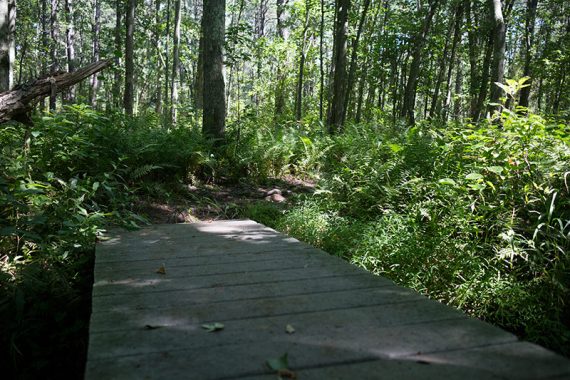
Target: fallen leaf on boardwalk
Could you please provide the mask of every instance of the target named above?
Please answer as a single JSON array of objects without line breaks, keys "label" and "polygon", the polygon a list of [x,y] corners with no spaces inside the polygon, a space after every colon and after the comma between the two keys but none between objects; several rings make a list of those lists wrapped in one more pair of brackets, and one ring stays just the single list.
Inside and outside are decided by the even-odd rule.
[{"label": "fallen leaf on boardwalk", "polygon": [[296,373],[288,369],[281,369],[277,372],[280,379],[286,378],[289,379],[297,379]]},{"label": "fallen leaf on boardwalk", "polygon": [[217,323],[216,321],[216,323],[206,324],[204,324],[201,326],[202,328],[207,330],[207,332],[213,332],[222,330],[225,326],[221,323]]},{"label": "fallen leaf on boardwalk", "polygon": [[162,264],[156,271],[156,273],[164,275],[166,274],[166,272],[164,264]]},{"label": "fallen leaf on boardwalk", "polygon": [[289,324],[287,324],[285,328],[285,330],[288,334],[292,334],[295,333],[295,330],[293,326]]},{"label": "fallen leaf on boardwalk", "polygon": [[164,326],[156,325],[146,325],[145,324],[144,329],[148,330],[152,330],[157,329],[162,327]]},{"label": "fallen leaf on boardwalk", "polygon": [[269,368],[276,371],[284,370],[288,369],[288,355],[286,352],[284,355],[278,358],[270,359],[266,360],[266,363]]}]

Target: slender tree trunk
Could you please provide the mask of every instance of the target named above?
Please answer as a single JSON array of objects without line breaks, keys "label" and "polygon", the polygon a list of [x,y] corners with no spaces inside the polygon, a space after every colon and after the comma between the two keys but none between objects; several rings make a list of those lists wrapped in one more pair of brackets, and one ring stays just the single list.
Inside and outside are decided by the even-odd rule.
[{"label": "slender tree trunk", "polygon": [[203,4],[204,8],[202,22],[202,34],[204,42],[204,59],[203,63],[204,79],[203,99],[204,103],[202,131],[205,136],[216,139],[223,139],[225,128],[225,87],[223,73],[223,50],[225,31],[225,0],[204,0]]},{"label": "slender tree trunk", "polygon": [[358,54],[358,50],[361,36],[366,19],[370,4],[370,0],[364,0],[362,12],[361,12],[356,35],[352,40],[351,49],[352,49],[349,69],[347,82],[346,86],[345,103],[343,109],[342,124],[345,124],[347,112],[351,97],[352,92],[354,85],[357,64]]},{"label": "slender tree trunk", "polygon": [[[441,85],[443,81],[445,71],[447,66],[446,63],[450,61],[448,60],[449,48],[449,43],[450,39],[446,37],[443,53],[438,62],[437,68],[439,68],[434,89],[431,100],[431,105],[429,114],[430,118],[435,118],[438,113],[439,115],[440,107],[440,99],[439,97],[440,93]],[[454,19],[450,20],[448,30],[454,29],[454,25],[457,21],[455,17]]]},{"label": "slender tree trunk", "polygon": [[477,122],[481,116],[484,106],[485,100],[487,96],[487,92],[489,87],[489,78],[490,68],[493,46],[493,33],[491,32],[488,39],[482,66],[482,71],[479,90],[475,108],[474,109],[472,115],[472,119]]},{"label": "slender tree trunk", "polygon": [[[490,103],[498,103],[503,93],[502,89],[494,83],[503,83],[504,77],[505,54],[506,44],[506,28],[503,15],[503,6],[501,0],[493,0],[492,4],[494,27],[493,36],[494,40],[493,45],[493,57],[491,69],[491,80]],[[500,109],[497,106],[491,105],[490,110],[492,111]]]},{"label": "slender tree trunk", "polygon": [[305,6],[305,17],[303,33],[303,37],[300,48],[299,66],[295,106],[295,117],[297,121],[300,121],[302,117],[302,107],[303,91],[304,69],[305,71],[306,52],[307,36],[309,24],[310,4],[310,0],[307,0]]},{"label": "slender tree trunk", "polygon": [[[283,114],[285,106],[285,76],[283,67],[286,62],[278,62],[277,66],[276,79],[277,81],[275,93],[275,118],[279,119]],[[285,38],[284,29],[284,0],[276,0],[276,6],[277,24],[276,26],[277,36],[280,42],[284,42]],[[282,54],[284,55],[287,53],[283,52]]]},{"label": "slender tree trunk", "polygon": [[329,118],[327,122],[329,133],[333,134],[341,132],[343,127],[342,121],[344,113],[347,73],[346,74],[347,56],[347,40],[346,36],[348,27],[348,14],[350,6],[350,0],[337,0],[336,7],[337,15],[336,19],[334,49],[333,69],[334,71],[332,85],[332,100],[329,106]]},{"label": "slender tree trunk", "polygon": [[451,104],[452,93],[451,78],[452,78],[453,64],[451,63],[455,62],[455,58],[458,44],[459,44],[461,35],[461,26],[463,19],[463,8],[461,4],[459,4],[456,9],[454,34],[451,53],[449,60],[450,64],[448,68],[446,84],[447,93],[443,116],[443,120],[447,120],[447,116],[449,112]]},{"label": "slender tree trunk", "polygon": [[8,91],[12,89],[13,85],[13,64],[14,54],[12,51],[12,42],[14,38],[12,23],[15,22],[15,13],[15,7],[11,7],[11,1],[7,0],[0,0],[0,92]]},{"label": "slender tree trunk", "polygon": [[155,0],[155,27],[153,39],[155,50],[157,73],[156,72],[155,93],[155,111],[157,115],[161,115],[162,113],[162,64],[160,40],[161,32],[160,28],[161,22],[160,8],[161,4],[161,0]]},{"label": "slender tree trunk", "polygon": [[203,110],[203,100],[204,78],[204,73],[203,69],[204,61],[204,40],[201,34],[199,42],[199,48],[197,66],[195,80],[194,102],[196,110]]},{"label": "slender tree trunk", "polygon": [[[101,7],[101,0],[94,0],[93,22],[92,27],[92,36],[93,40],[92,51],[92,58],[93,62],[99,61],[100,57],[100,29]],[[94,74],[91,78],[91,82],[90,91],[89,95],[90,103],[93,107],[97,107],[97,96],[99,85],[98,76]]]},{"label": "slender tree trunk", "polygon": [[324,93],[325,87],[324,80],[325,76],[324,63],[324,27],[325,17],[324,0],[320,0],[320,31],[319,38],[320,36],[319,47],[319,63],[320,75],[319,98],[319,120],[322,121],[324,116],[323,114],[324,110]]},{"label": "slender tree trunk", "polygon": [[[116,12],[114,38],[114,46],[116,55],[120,55],[122,50],[122,30],[123,0],[115,0],[115,8]],[[115,61],[114,75],[113,88],[113,96],[115,107],[120,108],[122,105],[122,98],[121,94],[122,82],[122,78],[120,66],[121,64],[121,58],[117,57]]]},{"label": "slender tree trunk", "polygon": [[475,16],[471,6],[472,0],[466,2],[466,21],[468,41],[469,61],[470,76],[469,93],[470,105],[469,110],[469,114],[472,118],[474,116],[477,108],[478,92],[477,92],[480,87],[480,81],[481,79],[477,63],[478,51],[478,35],[475,29],[475,24],[473,20]]},{"label": "slender tree trunk", "polygon": [[127,0],[127,9],[125,22],[126,26],[125,58],[125,88],[123,104],[126,114],[132,116],[134,111],[134,34],[135,12],[136,0]]},{"label": "slender tree trunk", "polygon": [[454,109],[453,113],[454,117],[454,120],[459,121],[461,117],[462,102],[461,101],[461,93],[463,86],[463,74],[462,65],[463,65],[461,57],[458,57],[456,61],[456,73],[455,92],[454,90],[455,96]]},{"label": "slender tree trunk", "polygon": [[527,0],[527,5],[525,21],[525,59],[523,72],[523,76],[531,78],[527,82],[527,87],[525,87],[521,90],[520,95],[519,105],[528,108],[532,82],[532,77],[531,66],[533,58],[533,54],[532,51],[534,43],[534,29],[538,0]]},{"label": "slender tree trunk", "polygon": [[164,85],[164,94],[163,98],[165,111],[164,119],[165,123],[170,117],[169,113],[171,105],[170,93],[171,89],[170,84],[170,56],[169,47],[171,16],[171,0],[167,0],[166,15],[166,36],[164,54],[165,52],[164,78],[165,76]]},{"label": "slender tree trunk", "polygon": [[[55,74],[59,70],[58,43],[58,27],[57,22],[58,0],[51,0],[50,15],[50,35],[51,39],[50,54],[52,62],[50,68],[50,73]],[[56,107],[56,96],[55,92],[50,95],[49,101],[49,105],[50,111],[54,111]]]},{"label": "slender tree trunk", "polygon": [[180,68],[179,51],[180,42],[181,4],[181,0],[175,0],[175,15],[173,45],[173,61],[172,68],[171,91],[171,121],[174,125],[176,123],[177,115],[178,97],[177,76],[179,72]]},{"label": "slender tree trunk", "polygon": [[420,34],[417,36],[412,55],[412,61],[404,95],[404,101],[402,109],[402,116],[406,117],[409,124],[414,124],[415,120],[415,104],[417,88],[417,84],[421,65],[422,51],[431,27],[433,18],[439,4],[439,0],[431,0],[428,13],[425,18]]},{"label": "slender tree trunk", "polygon": [[[66,43],[67,65],[67,71],[72,73],[75,69],[75,40],[74,21],[73,0],[65,0],[66,29]],[[74,102],[75,98],[75,89],[72,85],[68,90],[64,92],[64,98],[66,102]]]}]

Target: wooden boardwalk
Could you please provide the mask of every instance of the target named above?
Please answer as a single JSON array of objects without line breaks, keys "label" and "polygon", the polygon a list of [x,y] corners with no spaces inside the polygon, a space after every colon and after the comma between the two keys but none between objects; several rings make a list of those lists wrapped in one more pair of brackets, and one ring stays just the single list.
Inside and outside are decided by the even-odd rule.
[{"label": "wooden boardwalk", "polygon": [[[156,225],[139,231],[118,233],[97,248],[89,349],[85,379],[277,379],[276,372],[269,369],[266,360],[288,355],[289,366],[298,379],[462,379],[570,379],[570,361],[538,346],[520,341],[514,336],[384,279],[367,273],[321,251],[252,221],[216,221],[211,223]],[[225,329],[207,333],[202,324],[222,323]]]}]

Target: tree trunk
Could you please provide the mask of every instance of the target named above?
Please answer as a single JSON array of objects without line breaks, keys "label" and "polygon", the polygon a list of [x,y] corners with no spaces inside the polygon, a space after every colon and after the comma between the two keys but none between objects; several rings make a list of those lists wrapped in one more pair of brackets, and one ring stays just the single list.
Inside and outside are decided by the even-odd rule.
[{"label": "tree trunk", "polygon": [[527,87],[525,87],[521,90],[519,104],[520,106],[528,108],[532,82],[532,77],[531,66],[533,58],[533,54],[532,51],[534,43],[534,29],[538,0],[527,0],[527,5],[525,21],[525,59],[523,72],[523,76],[531,78],[527,82]]},{"label": "tree trunk", "polygon": [[319,53],[319,65],[320,75],[319,98],[319,120],[322,121],[324,114],[323,115],[324,107],[324,91],[325,87],[324,82],[325,75],[324,64],[324,40],[323,42],[324,34],[324,21],[325,15],[324,4],[324,0],[320,0],[320,30]]},{"label": "tree trunk", "polygon": [[123,10],[122,6],[123,2],[122,0],[115,0],[115,8],[116,12],[114,38],[114,43],[115,53],[117,57],[115,61],[114,79],[113,86],[113,95],[114,103],[115,107],[120,108],[122,105],[121,97],[122,79],[120,68],[121,60],[118,56],[121,54],[122,48],[122,18]]},{"label": "tree trunk", "polygon": [[[100,58],[100,29],[101,7],[101,0],[95,0],[93,15],[92,34],[93,41],[92,50],[92,58],[96,63]],[[91,79],[90,93],[89,94],[90,103],[93,107],[97,107],[97,96],[99,85],[98,76],[94,75]]]},{"label": "tree trunk", "polygon": [[344,124],[346,120],[346,117],[352,91],[354,85],[356,70],[358,55],[358,50],[361,36],[362,32],[366,19],[370,3],[370,0],[364,0],[363,7],[360,17],[357,29],[357,35],[353,38],[351,46],[351,57],[346,88],[345,101],[343,111],[342,124]]},{"label": "tree trunk", "polygon": [[434,15],[439,4],[439,0],[431,0],[429,10],[424,20],[421,32],[419,34],[416,38],[412,55],[412,61],[404,95],[402,110],[402,116],[406,117],[409,124],[414,124],[415,120],[415,104],[417,88],[417,84],[421,65],[422,51],[429,33]]},{"label": "tree trunk", "polygon": [[[58,27],[57,22],[58,0],[51,0],[50,17],[50,35],[51,39],[50,54],[52,62],[50,68],[50,73],[54,74],[59,70],[58,47]],[[55,95],[51,95],[49,99],[49,105],[50,111],[54,111],[56,107],[56,99]]]},{"label": "tree trunk", "polygon": [[0,91],[9,91],[13,86],[13,68],[14,52],[12,51],[13,47],[14,33],[13,25],[15,22],[15,7],[13,1],[7,0],[0,0]]},{"label": "tree trunk", "polygon": [[301,43],[300,49],[299,66],[298,76],[295,105],[295,115],[296,121],[300,121],[302,117],[302,106],[303,92],[304,70],[306,58],[306,53],[307,35],[309,24],[310,0],[307,0],[305,6],[305,17],[303,33],[303,37]]},{"label": "tree trunk", "polygon": [[[281,117],[283,114],[285,106],[285,76],[283,67],[285,64],[285,62],[278,62],[277,66],[276,79],[277,82],[275,92],[275,110],[274,112],[277,119]],[[285,29],[283,17],[284,13],[284,0],[276,0],[276,8],[277,24],[276,26],[277,36],[282,43],[285,40],[284,27]]]},{"label": "tree trunk", "polygon": [[458,44],[459,44],[461,35],[461,26],[463,19],[463,8],[461,4],[458,4],[456,12],[456,20],[455,24],[453,41],[452,46],[451,55],[449,60],[450,64],[448,68],[446,83],[447,94],[446,99],[443,116],[443,120],[447,120],[447,116],[449,112],[451,104],[452,93],[451,78],[452,78],[453,62],[455,62],[455,58]]},{"label": "tree trunk", "polygon": [[196,72],[195,79],[194,104],[197,111],[203,109],[203,99],[204,77],[203,68],[204,52],[203,43],[204,45],[204,40],[202,36],[200,36],[199,44],[199,48]]},{"label": "tree trunk", "polygon": [[48,96],[53,96],[69,87],[109,66],[112,62],[108,60],[102,60],[88,65],[73,72],[54,75],[39,79],[11,91],[0,93],[0,124],[12,119],[28,123],[32,123],[28,115],[36,99]]},{"label": "tree trunk", "polygon": [[471,6],[472,1],[466,1],[466,21],[468,41],[469,61],[470,76],[469,95],[469,103],[470,101],[469,114],[473,118],[477,107],[477,91],[480,87],[480,83],[481,78],[479,72],[477,61],[479,51],[478,46],[479,37],[475,29],[476,22],[472,21],[475,16]]},{"label": "tree trunk", "polygon": [[155,87],[154,91],[155,105],[154,111],[158,115],[162,114],[162,67],[161,63],[162,63],[160,44],[160,33],[161,35],[160,26],[161,22],[160,11],[160,0],[155,0],[154,7],[155,5],[154,14],[154,33],[153,37],[154,47],[154,54],[156,58],[156,71],[157,69]]},{"label": "tree trunk", "polygon": [[181,0],[175,0],[175,15],[173,43],[173,62],[172,67],[171,90],[171,121],[174,125],[176,123],[177,115],[178,97],[177,78],[180,68],[179,52],[180,42],[180,31],[181,15],[180,17],[181,9]]},{"label": "tree trunk", "polygon": [[[75,69],[75,47],[74,43],[75,36],[74,25],[73,4],[73,0],[65,0],[66,29],[66,43],[67,65],[67,71],[72,73]],[[74,102],[75,98],[75,91],[72,85],[68,91],[64,92],[66,102]]]},{"label": "tree trunk", "polygon": [[[493,37],[493,56],[491,70],[491,80],[490,103],[498,103],[503,93],[502,89],[495,83],[503,83],[504,77],[505,52],[506,46],[506,29],[503,14],[503,6],[501,0],[493,0],[492,5],[494,26]],[[500,109],[495,105],[491,105],[490,110],[492,111]]]},{"label": "tree trunk", "polygon": [[[438,68],[439,68],[437,76],[433,94],[432,93],[431,105],[429,114],[430,118],[435,118],[439,114],[440,110],[440,99],[439,97],[440,93],[441,85],[443,81],[445,71],[447,66],[449,49],[449,44],[450,38],[446,38],[443,53],[438,62]],[[448,30],[451,31],[454,27],[455,23],[459,21],[455,18],[449,22]]]},{"label": "tree trunk", "polygon": [[348,27],[348,14],[350,6],[350,0],[337,0],[336,5],[336,10],[337,14],[335,27],[334,56],[332,68],[333,72],[332,89],[332,99],[329,108],[327,124],[328,125],[329,133],[333,134],[341,132],[343,127],[342,121],[344,113],[347,73],[346,74],[347,58],[347,40],[346,36]]},{"label": "tree trunk", "polygon": [[136,0],[128,0],[127,3],[126,20],[125,18],[126,30],[125,53],[125,88],[123,104],[126,114],[130,116],[133,116],[134,92],[134,34],[135,12]]},{"label": "tree trunk", "polygon": [[487,96],[487,92],[489,87],[489,76],[491,60],[493,45],[493,35],[494,34],[490,33],[488,39],[481,71],[480,87],[478,93],[476,104],[472,114],[472,119],[477,122],[481,116],[483,109],[485,100]]},{"label": "tree trunk", "polygon": [[171,93],[170,80],[170,65],[169,42],[170,34],[171,12],[171,0],[168,0],[166,10],[166,32],[165,30],[166,38],[164,51],[165,55],[165,59],[164,74],[165,78],[164,83],[164,97],[163,95],[165,112],[164,117],[164,122],[170,117],[169,112],[171,105],[171,101],[170,97]]},{"label": "tree trunk", "polygon": [[205,136],[216,139],[223,139],[225,128],[225,87],[223,73],[223,50],[225,31],[225,0],[204,0],[203,4],[204,8],[202,20],[202,33],[204,44],[204,59],[203,63],[204,77],[203,97],[204,105],[202,131]]}]

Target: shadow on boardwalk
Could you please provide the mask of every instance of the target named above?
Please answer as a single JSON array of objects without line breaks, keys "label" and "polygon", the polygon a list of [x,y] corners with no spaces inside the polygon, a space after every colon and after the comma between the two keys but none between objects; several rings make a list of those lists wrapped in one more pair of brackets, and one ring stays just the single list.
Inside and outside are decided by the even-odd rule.
[{"label": "shadow on boardwalk", "polygon": [[[97,249],[89,350],[86,379],[184,379],[277,378],[266,366],[266,360],[288,354],[290,367],[299,379],[527,379],[566,378],[570,376],[570,361],[535,345],[518,341],[515,336],[438,303],[380,277],[371,275],[341,260],[252,221],[218,221],[209,223],[158,225],[134,232],[119,232]],[[207,333],[201,325],[215,322],[224,323],[224,330]],[[285,331],[288,324],[296,330],[292,334]]]}]

